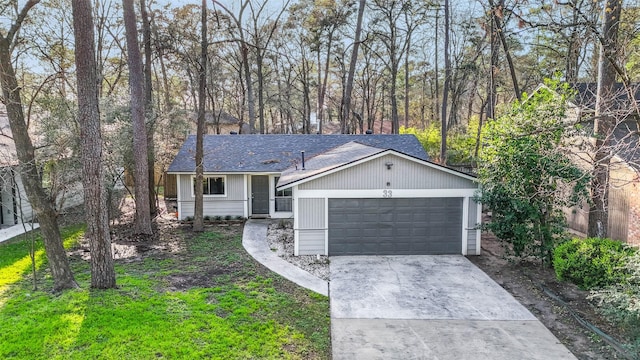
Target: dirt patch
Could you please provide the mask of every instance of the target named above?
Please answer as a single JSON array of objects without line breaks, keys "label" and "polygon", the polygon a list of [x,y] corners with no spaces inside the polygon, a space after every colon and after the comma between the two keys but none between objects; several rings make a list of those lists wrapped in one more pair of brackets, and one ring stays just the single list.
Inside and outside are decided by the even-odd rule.
[{"label": "dirt patch", "polygon": [[270,249],[283,259],[321,279],[329,281],[329,261],[328,257],[323,255],[317,256],[294,256],[294,235],[293,226],[290,221],[276,220],[269,225],[267,232],[267,239]]},{"label": "dirt patch", "polygon": [[[175,219],[173,213],[167,212],[165,201],[160,201],[158,212],[152,222],[153,234],[149,235],[136,234],[133,226],[135,213],[135,205],[132,198],[125,196],[120,199],[117,214],[110,220],[110,227],[112,247],[112,252],[115,260],[128,262],[139,261],[144,257],[152,256],[162,258],[170,254],[177,254],[184,251],[184,240],[180,233],[180,225]],[[77,246],[70,252],[70,256],[78,256],[87,262],[90,258],[89,243],[87,238],[82,238]],[[84,221],[82,214],[82,207],[77,207],[68,212],[61,217],[61,224],[77,223]]]},{"label": "dirt patch", "polygon": [[[511,294],[526,307],[579,359],[620,359],[625,358],[602,340],[599,336],[583,327],[571,314],[570,309],[582,318],[596,326],[619,341],[623,340],[622,334],[613,326],[597,313],[593,305],[587,298],[589,292],[578,289],[575,285],[558,281],[552,269],[543,267],[538,263],[526,261],[513,262],[507,260],[504,256],[504,251],[498,239],[491,234],[482,234],[482,256],[468,256],[468,258]],[[549,296],[545,289],[550,290],[568,305],[568,309]]]},{"label": "dirt patch", "polygon": [[196,287],[215,287],[217,284],[216,280],[218,276],[226,274],[232,273],[238,269],[236,269],[217,267],[213,267],[192,273],[185,273],[168,275],[166,278],[168,285],[164,290],[173,291],[181,291],[190,289]]}]

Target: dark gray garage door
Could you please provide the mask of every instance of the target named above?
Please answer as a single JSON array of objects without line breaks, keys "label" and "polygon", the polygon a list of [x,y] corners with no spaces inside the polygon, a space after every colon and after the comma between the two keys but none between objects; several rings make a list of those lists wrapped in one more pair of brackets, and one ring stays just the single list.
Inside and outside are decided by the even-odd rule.
[{"label": "dark gray garage door", "polygon": [[384,198],[380,199],[328,199],[329,230],[328,235],[329,255],[388,255],[425,254],[461,254],[462,244],[462,198]]}]

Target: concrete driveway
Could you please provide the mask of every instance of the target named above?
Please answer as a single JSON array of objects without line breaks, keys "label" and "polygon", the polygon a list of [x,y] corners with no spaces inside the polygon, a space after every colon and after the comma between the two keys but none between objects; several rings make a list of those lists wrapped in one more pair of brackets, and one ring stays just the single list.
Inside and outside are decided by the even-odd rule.
[{"label": "concrete driveway", "polygon": [[576,359],[550,331],[508,293],[478,268],[462,256],[343,256],[330,258],[330,292],[333,359],[534,359]]}]

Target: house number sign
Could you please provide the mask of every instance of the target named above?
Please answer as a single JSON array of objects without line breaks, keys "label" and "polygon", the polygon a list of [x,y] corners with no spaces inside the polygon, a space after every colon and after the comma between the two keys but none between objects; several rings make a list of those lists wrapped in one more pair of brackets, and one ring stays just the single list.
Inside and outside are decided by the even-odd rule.
[{"label": "house number sign", "polygon": [[392,190],[383,190],[383,194],[382,197],[385,198],[391,198],[392,196]]}]

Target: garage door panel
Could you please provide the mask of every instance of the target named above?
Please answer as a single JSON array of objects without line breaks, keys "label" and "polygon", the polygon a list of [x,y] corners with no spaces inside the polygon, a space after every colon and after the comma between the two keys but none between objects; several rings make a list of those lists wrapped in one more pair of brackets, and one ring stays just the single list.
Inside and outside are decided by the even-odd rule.
[{"label": "garage door panel", "polygon": [[426,227],[417,227],[412,229],[411,230],[412,236],[426,237],[430,235],[430,229]]},{"label": "garage door panel", "polygon": [[394,248],[395,250],[402,253],[411,252],[412,248],[412,244],[409,242],[398,242],[393,245],[395,245]]},{"label": "garage door panel", "polygon": [[362,228],[361,236],[365,238],[373,238],[377,237],[378,231],[377,229],[373,228],[364,228],[363,230]]},{"label": "garage door panel", "polygon": [[462,250],[462,198],[395,198],[391,199],[329,199],[329,255],[420,254],[460,254]]}]

